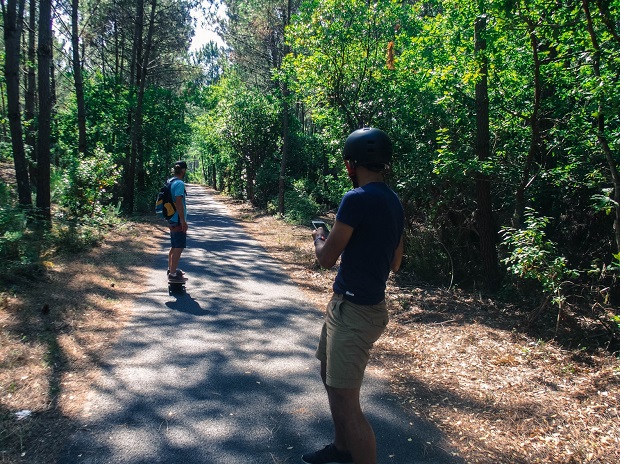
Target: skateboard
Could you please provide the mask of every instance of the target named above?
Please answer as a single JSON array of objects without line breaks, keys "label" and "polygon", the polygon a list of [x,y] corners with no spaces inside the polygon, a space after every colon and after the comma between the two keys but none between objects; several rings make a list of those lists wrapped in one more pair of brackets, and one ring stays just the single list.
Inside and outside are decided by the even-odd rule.
[{"label": "skateboard", "polygon": [[169,295],[183,293],[185,293],[186,289],[186,282],[172,282],[168,281],[168,287]]}]

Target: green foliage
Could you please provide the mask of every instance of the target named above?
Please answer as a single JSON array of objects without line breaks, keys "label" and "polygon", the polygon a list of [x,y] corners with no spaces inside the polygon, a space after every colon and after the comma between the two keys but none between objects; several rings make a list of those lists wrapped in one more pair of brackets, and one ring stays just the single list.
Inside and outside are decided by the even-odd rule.
[{"label": "green foliage", "polygon": [[[319,216],[321,212],[321,206],[309,195],[308,188],[308,184],[305,180],[301,179],[293,183],[293,189],[286,191],[284,199],[285,203],[285,211],[284,218],[289,222],[296,224],[307,224],[313,219]],[[273,213],[277,212],[277,204],[271,201],[267,210]]]},{"label": "green foliage", "polygon": [[531,279],[540,283],[545,294],[551,296],[553,302],[560,306],[564,302],[564,297],[561,291],[562,284],[568,279],[578,277],[578,272],[569,268],[566,258],[557,254],[557,245],[546,238],[545,229],[549,223],[550,218],[537,216],[533,208],[527,208],[525,215],[525,228],[519,230],[507,227],[503,228],[503,245],[508,249],[508,257],[503,260],[507,267],[508,272],[522,279]]},{"label": "green foliage", "polygon": [[145,93],[145,103],[143,133],[144,143],[144,162],[145,170],[148,175],[146,188],[148,192],[159,189],[160,183],[170,175],[170,170],[176,160],[183,159],[188,159],[188,153],[191,137],[191,126],[186,118],[186,102],[174,92],[167,89],[150,87]]},{"label": "green foliage", "polygon": [[106,214],[106,209],[112,202],[112,189],[118,181],[120,176],[118,168],[112,161],[112,157],[101,148],[97,146],[92,157],[88,156],[72,159],[59,180],[62,184],[57,190],[59,194],[58,202],[66,208],[71,217],[98,217]]},{"label": "green foliage", "polygon": [[613,189],[607,188],[603,189],[603,194],[596,194],[592,195],[592,206],[595,211],[599,212],[603,212],[607,215],[610,215],[614,213],[616,208],[619,206],[609,195],[611,194]]},{"label": "green foliage", "polygon": [[25,215],[23,210],[18,209],[12,200],[11,191],[5,183],[0,181],[0,258],[5,262],[14,262],[20,260],[21,252],[21,247],[24,234]]},{"label": "green foliage", "polygon": [[294,18],[290,27],[289,42],[296,53],[288,56],[284,69],[290,74],[294,73],[295,79],[290,83],[312,112],[314,121],[325,126],[334,112],[346,127],[343,132],[347,133],[364,125],[370,125],[380,112],[388,110],[391,74],[384,64],[388,44],[394,37],[394,26],[398,21],[392,2],[369,3],[363,0],[324,0],[303,2],[298,15]]},{"label": "green foliage", "polygon": [[89,249],[100,244],[110,230],[121,223],[120,215],[121,211],[120,204],[116,206],[112,205],[102,210],[98,216],[94,217],[85,216],[77,218],[73,218],[60,214],[55,217],[55,222],[54,227],[49,233],[47,237],[48,245],[67,252],[76,253]]},{"label": "green foliage", "polygon": [[270,199],[278,196],[280,167],[278,161],[274,158],[269,158],[264,161],[258,169],[256,177],[256,185],[254,202],[258,207],[263,208],[267,206]]},{"label": "green foliage", "polygon": [[236,197],[245,198],[256,204],[265,205],[277,186],[279,176],[277,159],[279,158],[281,128],[279,116],[279,103],[273,96],[246,85],[236,75],[231,73],[217,84],[205,102],[206,112],[198,116],[193,126],[199,136],[194,138],[192,151],[197,152],[203,172],[212,177],[214,169],[217,180],[218,187]]}]

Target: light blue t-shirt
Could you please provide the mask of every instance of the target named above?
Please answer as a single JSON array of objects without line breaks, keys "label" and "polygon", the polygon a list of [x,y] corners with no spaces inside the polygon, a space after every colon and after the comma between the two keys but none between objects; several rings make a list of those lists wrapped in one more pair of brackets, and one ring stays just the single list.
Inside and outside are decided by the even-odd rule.
[{"label": "light blue t-shirt", "polygon": [[[174,202],[177,196],[181,196],[183,204],[184,212],[184,219],[187,220],[186,196],[185,185],[183,181],[179,179],[174,179],[171,184],[171,195]],[[175,212],[173,216],[169,219],[169,223],[176,225],[180,224],[178,212]]]}]

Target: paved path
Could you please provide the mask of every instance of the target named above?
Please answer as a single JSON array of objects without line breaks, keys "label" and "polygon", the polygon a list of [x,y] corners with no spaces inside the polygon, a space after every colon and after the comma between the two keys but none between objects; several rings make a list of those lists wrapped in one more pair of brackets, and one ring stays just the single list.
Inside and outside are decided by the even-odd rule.
[{"label": "paved path", "polygon": [[[89,396],[83,421],[59,462],[65,463],[270,464],[301,462],[300,455],[330,442],[332,430],[325,394],[318,375],[318,364],[313,355],[321,324],[321,311],[307,304],[302,293],[281,271],[279,266],[228,214],[225,208],[200,187],[188,186],[189,231],[188,248],[182,256],[182,267],[188,274],[187,294],[175,297],[168,294],[165,278],[168,238],[161,236],[161,255],[143,296],[135,302],[132,318],[106,363],[102,377]],[[441,435],[430,426],[408,416],[389,392],[386,382],[369,372],[362,392],[364,409],[375,430],[378,441],[378,463],[405,464],[462,462],[426,442],[437,442]]]}]

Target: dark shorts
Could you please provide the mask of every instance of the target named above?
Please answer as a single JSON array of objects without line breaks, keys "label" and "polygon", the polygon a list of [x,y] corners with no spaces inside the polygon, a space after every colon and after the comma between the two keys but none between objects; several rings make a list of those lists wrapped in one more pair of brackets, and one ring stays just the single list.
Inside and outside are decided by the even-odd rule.
[{"label": "dark shorts", "polygon": [[170,225],[171,248],[179,248],[183,249],[186,248],[186,244],[187,232],[183,231],[181,225],[175,226]]},{"label": "dark shorts", "polygon": [[372,346],[384,331],[389,319],[385,301],[375,305],[358,305],[345,300],[342,295],[334,294],[328,305],[316,356],[320,360],[326,363],[326,382],[328,386],[335,388],[360,388]]}]

